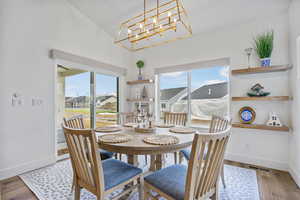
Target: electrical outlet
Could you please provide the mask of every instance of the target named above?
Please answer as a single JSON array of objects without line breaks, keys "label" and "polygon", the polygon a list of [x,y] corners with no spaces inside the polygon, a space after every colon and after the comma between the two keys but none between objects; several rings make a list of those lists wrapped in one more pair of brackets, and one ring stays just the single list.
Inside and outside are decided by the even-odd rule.
[{"label": "electrical outlet", "polygon": [[43,104],[43,100],[39,98],[32,98],[32,106],[41,106]]}]

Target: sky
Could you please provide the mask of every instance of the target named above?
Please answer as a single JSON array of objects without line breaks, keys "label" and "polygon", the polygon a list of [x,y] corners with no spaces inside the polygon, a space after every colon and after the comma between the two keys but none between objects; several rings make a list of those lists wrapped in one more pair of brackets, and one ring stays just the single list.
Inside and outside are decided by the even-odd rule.
[{"label": "sky", "polygon": [[[65,83],[65,96],[69,97],[84,96],[89,96],[90,94],[90,73],[88,72],[84,72],[86,73],[83,73],[67,77],[66,76]],[[99,95],[107,95],[116,94],[117,90],[117,88],[116,77],[107,75],[97,74],[96,77],[96,94]]]},{"label": "sky", "polygon": [[[198,88],[203,85],[207,84],[211,84],[221,82],[227,81],[228,79],[228,67],[213,67],[211,68],[206,68],[194,70],[192,70],[191,85],[192,89],[194,89]],[[187,87],[187,72],[172,72],[174,73],[170,73],[162,74],[160,77],[160,88],[163,89],[182,87]]]},{"label": "sky", "polygon": [[[215,67],[211,68],[207,68],[192,70],[192,79],[191,83],[192,89],[196,89],[205,84],[209,84],[227,81],[228,79],[228,67]],[[83,73],[67,77],[65,81],[65,94],[67,97],[86,96],[90,96],[90,89],[89,85],[90,79],[90,73],[88,72]],[[160,77],[160,88],[163,89],[181,87],[187,87],[187,72],[172,72],[174,73],[162,74]],[[107,75],[97,74],[96,77],[96,95],[105,95],[116,94],[117,88],[116,77]]]}]

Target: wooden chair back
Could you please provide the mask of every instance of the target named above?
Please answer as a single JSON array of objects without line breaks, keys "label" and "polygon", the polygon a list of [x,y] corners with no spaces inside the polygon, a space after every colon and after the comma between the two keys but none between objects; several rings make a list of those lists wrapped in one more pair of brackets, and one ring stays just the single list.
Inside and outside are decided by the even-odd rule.
[{"label": "wooden chair back", "polygon": [[90,129],[76,129],[63,126],[65,136],[72,163],[73,171],[74,172],[75,184],[78,186],[86,189],[92,193],[98,196],[100,195],[104,195],[104,182],[102,165],[100,161],[99,153],[97,153],[97,149],[95,132]]},{"label": "wooden chair back", "polygon": [[67,127],[77,129],[82,129],[86,128],[84,126],[83,115],[77,115],[75,116],[74,116],[70,118],[66,119],[67,118],[63,118],[64,125]]},{"label": "wooden chair back", "polygon": [[217,116],[213,115],[212,118],[209,129],[209,133],[214,133],[223,131],[227,129],[228,125],[232,124],[231,123],[231,121],[222,117]]},{"label": "wooden chair back", "polygon": [[123,125],[127,123],[136,123],[137,121],[135,114],[132,112],[122,112],[124,113],[119,113],[120,121],[121,124]]},{"label": "wooden chair back", "polygon": [[187,121],[187,113],[183,113],[169,112],[164,112],[164,123],[167,124],[177,125],[181,126],[185,126]]},{"label": "wooden chair back", "polygon": [[208,133],[204,134],[196,134],[194,137],[191,153],[191,157],[189,161],[188,172],[186,183],[185,194],[185,200],[198,199],[205,199],[214,195],[217,195],[218,189],[218,182],[220,173],[223,166],[223,163],[225,151],[230,135],[230,126],[224,131],[215,133],[215,134]]}]

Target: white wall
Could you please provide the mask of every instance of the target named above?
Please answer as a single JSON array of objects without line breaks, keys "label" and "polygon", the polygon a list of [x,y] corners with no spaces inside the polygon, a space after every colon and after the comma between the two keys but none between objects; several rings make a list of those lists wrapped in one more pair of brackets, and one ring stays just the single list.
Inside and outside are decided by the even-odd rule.
[{"label": "white wall", "polygon": [[[251,22],[238,26],[230,27],[210,33],[204,33],[182,41],[136,53],[132,62],[130,53],[113,45],[113,40],[93,23],[64,0],[41,1],[37,0],[1,0],[0,5],[0,149],[0,179],[6,178],[28,170],[43,166],[55,161],[54,120],[54,61],[48,57],[49,49],[57,49],[124,67],[131,67],[127,79],[137,78],[133,65],[137,59],[144,59],[146,63],[146,71],[153,75],[153,68],[182,64],[198,61],[226,57],[231,58],[231,68],[239,68],[246,65],[245,48],[251,46],[253,36],[270,28],[275,29],[275,48],[272,58],[274,64],[282,64],[289,63],[289,49],[294,66],[291,83],[293,87],[291,91],[287,90],[289,78],[286,73],[280,73],[269,75],[262,75],[243,77],[232,77],[231,87],[232,95],[236,96],[243,95],[250,86],[258,81],[264,85],[274,95],[287,95],[292,92],[294,97],[293,106],[293,124],[294,132],[289,143],[289,135],[285,133],[239,129],[234,129],[227,153],[229,159],[282,169],[288,169],[288,164],[295,179],[299,181],[300,167],[299,153],[300,149],[300,142],[298,117],[299,105],[299,93],[296,86],[299,85],[299,78],[296,74],[300,62],[297,62],[296,39],[300,34],[299,22],[300,4],[297,0],[293,1],[290,8],[290,14],[284,13],[279,14],[273,13],[275,17]],[[254,107],[258,112],[257,123],[263,123],[266,119],[269,110],[273,110],[279,113],[284,123],[289,123],[289,103],[239,103],[233,102],[232,107],[234,120],[237,120],[236,113],[241,106],[246,104]],[[11,96],[15,91],[23,96],[23,106],[11,107]],[[41,107],[31,107],[31,98],[40,98],[44,101]],[[290,35],[289,34],[289,18],[290,20]],[[290,36],[290,49],[288,42]],[[252,63],[257,61],[253,58]]]},{"label": "white wall", "polygon": [[[142,51],[136,53],[135,60],[141,59],[145,59],[147,73],[153,73],[154,68],[195,62],[197,61],[228,57],[231,59],[231,68],[241,68],[247,64],[247,58],[244,52],[245,48],[250,47],[253,43],[253,37],[257,34],[273,28],[275,32],[275,48],[272,57],[273,64],[285,64],[289,63],[288,47],[288,12],[283,13],[274,13],[274,17],[261,19],[243,24],[239,26],[229,27],[211,32],[193,36],[192,38],[179,41],[163,46]],[[289,134],[284,132],[276,132],[256,130],[238,129],[233,129],[233,134],[227,152],[227,159],[250,163],[273,168],[288,170],[288,142]],[[271,91],[272,95],[289,95],[288,85],[288,73],[276,73],[268,75],[231,76],[231,96],[245,96],[250,87],[254,84],[258,82],[265,86],[266,90]],[[232,113],[233,121],[238,121],[237,113],[240,107],[247,105],[251,106],[256,110],[257,114],[256,123],[265,123],[268,118],[268,111],[276,111],[279,115],[285,124],[289,124],[289,103],[285,102],[232,102]],[[252,57],[252,63],[257,64],[257,57]],[[130,73],[131,78],[135,77],[136,72]]]},{"label": "white wall", "polygon": [[299,122],[300,100],[300,91],[299,93],[300,77],[299,73],[300,67],[300,1],[296,0],[293,0],[290,5],[289,15],[290,19],[290,39],[289,37],[290,45],[290,56],[294,67],[291,73],[291,81],[290,81],[294,99],[292,106],[292,114],[294,133],[290,139],[290,159],[289,157],[290,172],[300,188],[300,126]]},{"label": "white wall", "polygon": [[[49,1],[31,0],[0,0],[0,7],[0,117],[0,179],[2,179],[36,168],[55,162],[54,117],[54,89],[55,85],[54,78],[54,60],[50,59],[48,55],[50,49],[57,49],[104,62],[123,67],[128,67],[131,63],[131,54],[128,52],[115,46],[111,37],[109,36],[76,9],[70,6],[66,0],[53,0]],[[23,100],[23,106],[11,107],[11,95],[16,92],[21,93]],[[31,106],[31,98],[38,98],[43,100],[43,105],[36,107]]]}]

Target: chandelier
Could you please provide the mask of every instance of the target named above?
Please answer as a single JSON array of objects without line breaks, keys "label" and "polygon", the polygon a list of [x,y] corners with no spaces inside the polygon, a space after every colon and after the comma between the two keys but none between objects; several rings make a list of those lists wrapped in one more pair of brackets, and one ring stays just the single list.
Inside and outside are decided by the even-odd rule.
[{"label": "chandelier", "polygon": [[187,17],[187,13],[183,6],[181,0],[156,0],[155,5],[150,8],[146,8],[146,3],[152,0],[144,0],[144,9],[142,13],[134,17],[129,19],[121,24],[116,38],[115,43],[131,51],[136,51],[141,50],[147,48],[153,47],[189,37],[192,35],[192,29],[188,21]]}]

